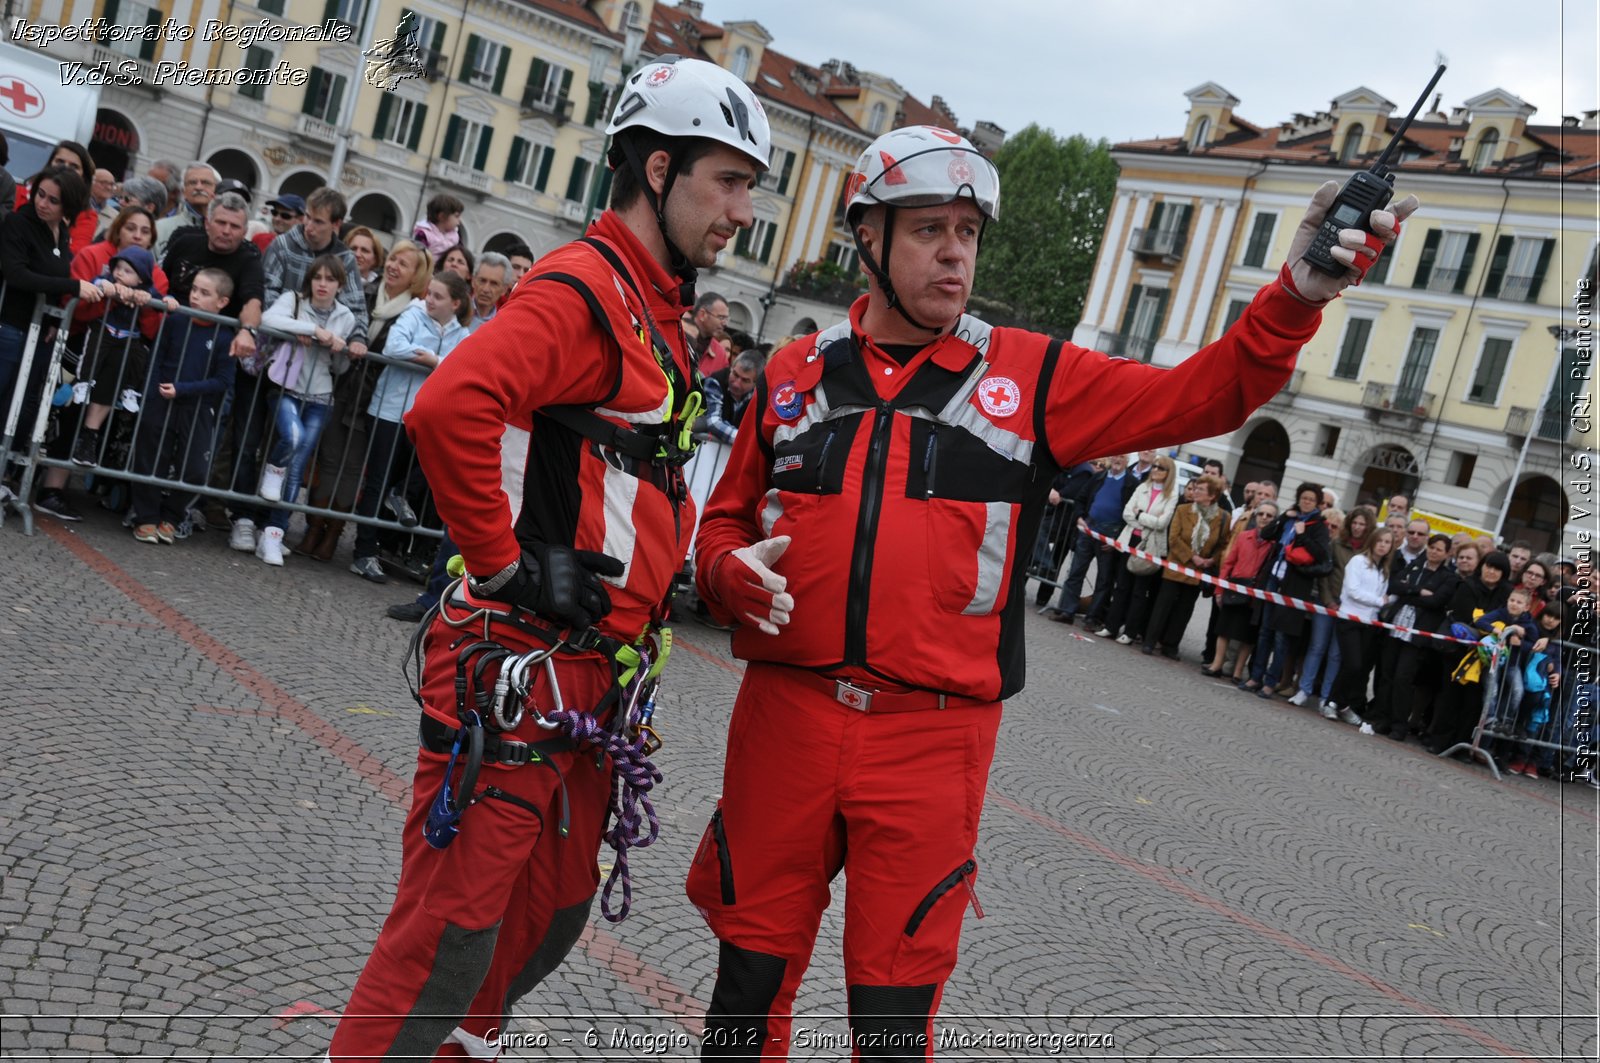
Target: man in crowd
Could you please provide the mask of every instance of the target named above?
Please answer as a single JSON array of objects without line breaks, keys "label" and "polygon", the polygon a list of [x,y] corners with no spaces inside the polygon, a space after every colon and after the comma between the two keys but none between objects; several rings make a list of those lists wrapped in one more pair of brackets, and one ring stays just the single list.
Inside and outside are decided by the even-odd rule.
[{"label": "man in crowd", "polygon": [[[1073,546],[1073,560],[1056,606],[1041,610],[1042,614],[1056,622],[1072,624],[1078,609],[1082,587],[1091,561],[1096,561],[1095,591],[1086,619],[1086,626],[1093,631],[1104,619],[1111,591],[1127,556],[1091,535],[1081,535]],[[1114,539],[1123,529],[1123,510],[1139,483],[1128,471],[1126,453],[1109,456],[1107,467],[1091,481],[1086,491],[1086,509],[1083,518],[1090,530]]]},{"label": "man in crowd", "polygon": [[206,208],[214,197],[219,177],[215,169],[208,164],[196,161],[184,169],[182,181],[182,199],[172,216],[157,221],[155,254],[158,259],[165,259],[167,246],[176,231],[185,228],[203,228],[206,215]]},{"label": "man in crowd", "polygon": [[234,337],[230,350],[234,358],[244,358],[256,352],[255,328],[259,325],[263,307],[264,287],[260,254],[244,240],[249,208],[241,196],[226,194],[208,202],[204,227],[182,230],[174,235],[162,264],[169,281],[169,294],[182,305],[186,305],[194,277],[205,268],[218,268],[232,280],[232,293],[221,314],[239,319],[241,326]]},{"label": "man in crowd", "polygon": [[1203,473],[1214,475],[1224,483],[1224,489],[1217,500],[1225,512],[1231,514],[1234,506],[1230,493],[1227,489],[1229,482],[1223,470],[1223,463],[1217,459],[1206,459],[1202,466]]},{"label": "man in crowd", "polygon": [[505,253],[510,265],[510,275],[508,279],[508,291],[514,288],[534,263],[533,253],[526,243],[519,242],[507,248]]},{"label": "man in crowd", "polygon": [[1418,518],[1407,521],[1403,538],[1399,547],[1399,560],[1393,568],[1396,572],[1407,566],[1426,553],[1427,545],[1430,533],[1430,526],[1426,520]]},{"label": "man in crowd", "polygon": [[302,222],[306,204],[304,198],[295,194],[282,194],[268,201],[266,205],[270,213],[270,230],[256,234],[252,239],[256,246],[264,253],[271,242]]},{"label": "man in crowd", "polygon": [[313,191],[307,199],[303,220],[274,239],[263,254],[263,272],[268,307],[284,291],[300,290],[311,262],[320,255],[329,254],[338,257],[346,272],[345,282],[337,298],[354,314],[357,323],[345,342],[351,358],[362,358],[366,353],[368,314],[359,268],[352,251],[338,239],[337,232],[346,215],[346,201],[341,193],[326,186]]},{"label": "man in crowd", "polygon": [[182,188],[182,168],[175,162],[168,160],[156,160],[147,171],[147,176],[161,183],[166,191],[166,200],[167,206],[158,217],[164,217],[177,212]]},{"label": "man in crowd", "polygon": [[102,168],[95,170],[90,185],[90,200],[88,209],[102,216],[108,208],[114,215],[119,206],[116,194],[117,183],[115,176],[111,171]]},{"label": "man in crowd", "polygon": [[[704,1057],[786,1058],[791,1006],[838,872],[848,876],[844,950],[849,1023],[861,1060],[925,1058],[943,986],[954,967],[1002,700],[1023,687],[1024,569],[1052,473],[1088,457],[1233,431],[1290,378],[1298,349],[1316,333],[1322,308],[1362,274],[1416,200],[1371,215],[1377,237],[1343,229],[1331,253],[1347,270],[1332,278],[1302,260],[1339,189],[1333,181],[1320,188],[1294,237],[1287,262],[1224,336],[1169,370],[1105,355],[965,316],[982,229],[998,217],[999,178],[992,164],[957,134],[918,125],[884,134],[866,149],[845,184],[845,212],[871,285],[844,321],[777,351],[708,508],[697,541],[696,585],[715,616],[739,621],[732,650],[748,662],[731,720],[721,800],[691,865],[687,892],[721,943],[702,1051]],[[772,780],[782,779],[782,801],[772,800]]]},{"label": "man in crowd", "polygon": [[731,444],[751,399],[756,384],[762,372],[765,360],[757,350],[747,350],[735,356],[728,367],[707,378],[704,383],[705,414],[696,422],[696,433],[701,437]]},{"label": "man in crowd", "polygon": [[1511,567],[1509,578],[1510,584],[1514,586],[1520,582],[1522,574],[1532,558],[1533,554],[1531,543],[1524,539],[1519,539],[1512,542],[1507,554]]},{"label": "man in crowd", "polygon": [[728,365],[729,354],[718,338],[725,332],[730,313],[725,297],[713,292],[706,292],[697,299],[692,314],[684,314],[684,333],[702,376],[710,376]]},{"label": "man in crowd", "polygon": [[1409,516],[1410,510],[1410,503],[1408,497],[1403,494],[1395,494],[1388,501],[1386,517],[1396,515]]},{"label": "man in crowd", "polygon": [[495,317],[499,306],[508,291],[507,277],[511,270],[510,262],[507,256],[494,252],[484,252],[480,257],[470,279],[472,299],[472,319],[467,328],[473,332]]},{"label": "man in crowd", "polygon": [[[551,252],[494,318],[463,341],[422,386],[406,424],[468,574],[458,597],[446,599],[423,640],[421,742],[395,904],[332,1039],[330,1059],[496,1058],[515,1002],[555,969],[585,929],[598,880],[597,853],[613,777],[589,742],[541,727],[536,712],[493,736],[482,766],[483,796],[463,812],[446,848],[431,847],[424,834],[455,737],[472,722],[457,713],[457,668],[492,688],[501,668],[484,650],[565,647],[532,677],[534,701],[549,710],[552,681],[571,712],[594,712],[602,730],[612,725],[620,651],[655,632],[696,516],[678,468],[657,446],[688,429],[691,363],[675,326],[695,275],[754,220],[750,192],[770,155],[770,131],[760,104],[745,83],[710,62],[681,59],[644,65],[623,88],[611,124],[612,204],[587,232],[601,247],[577,241]],[[533,445],[521,453],[530,500],[514,522],[503,484],[501,440],[507,424],[532,420]],[[470,615],[473,645],[462,646],[454,626]],[[650,323],[642,344],[634,321]]]}]

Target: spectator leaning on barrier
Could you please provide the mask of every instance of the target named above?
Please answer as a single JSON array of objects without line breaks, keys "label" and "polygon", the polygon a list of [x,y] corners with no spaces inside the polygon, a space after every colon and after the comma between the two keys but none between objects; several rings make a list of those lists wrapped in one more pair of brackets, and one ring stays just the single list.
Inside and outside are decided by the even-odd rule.
[{"label": "spectator leaning on barrier", "polygon": [[[1303,483],[1295,490],[1296,505],[1282,513],[1263,534],[1275,543],[1265,590],[1306,601],[1315,601],[1316,580],[1332,569],[1331,539],[1320,509],[1322,489],[1320,484]],[[1263,608],[1263,617],[1251,669],[1251,677],[1245,688],[1267,699],[1272,698],[1281,678],[1286,682],[1294,677],[1293,647],[1307,627],[1306,614],[1297,608],[1269,603]]]},{"label": "spectator leaning on barrier", "polygon": [[[1091,560],[1096,564],[1095,590],[1086,618],[1086,624],[1092,630],[1103,624],[1111,591],[1115,586],[1126,557],[1111,545],[1091,535],[1082,535],[1074,545],[1073,560],[1056,606],[1043,614],[1053,621],[1071,624],[1079,607],[1081,590]],[[1138,483],[1128,471],[1126,454],[1114,454],[1107,459],[1107,465],[1086,488],[1083,515],[1080,519],[1084,527],[1102,536],[1117,537],[1123,529],[1122,514]]]},{"label": "spectator leaning on barrier", "polygon": [[[158,258],[164,259],[170,242],[175,234],[182,229],[203,227],[209,204],[213,200],[220,177],[216,170],[207,163],[196,161],[184,168],[182,182],[182,200],[173,215],[158,221],[156,239],[156,253]],[[245,209],[248,215],[248,202]]]},{"label": "spectator leaning on barrier", "polygon": [[[1429,752],[1436,754],[1468,738],[1482,708],[1483,685],[1480,677],[1473,676],[1466,658],[1477,654],[1476,647],[1445,643],[1445,672],[1435,706],[1433,720],[1424,743]],[[1446,612],[1446,632],[1457,624],[1468,631],[1482,615],[1504,606],[1511,587],[1509,580],[1510,561],[1504,553],[1493,551],[1477,562],[1474,573],[1462,578]],[[1457,555],[1459,576],[1464,547]]]},{"label": "spectator leaning on barrier", "polygon": [[[1447,645],[1408,630],[1396,630],[1380,645],[1380,673],[1386,676],[1368,710],[1367,721],[1375,732],[1403,742],[1409,732],[1422,729],[1426,706],[1415,684],[1420,674],[1430,680],[1430,692],[1439,657],[1437,647]],[[1394,599],[1386,615],[1380,616],[1400,628],[1424,632],[1439,631],[1460,578],[1448,563],[1450,538],[1436,533],[1429,538],[1423,555],[1392,574],[1389,588]]]},{"label": "spectator leaning on barrier", "polygon": [[[721,800],[689,871],[688,893],[721,943],[706,1029],[707,1055],[786,1057],[792,1001],[812,952],[833,879],[842,869],[850,883],[843,938],[848,1021],[856,1043],[895,1046],[877,1058],[926,1056],[944,983],[954,969],[961,922],[973,884],[978,826],[1003,700],[1022,688],[1025,566],[1053,472],[1088,457],[1232,431],[1288,381],[1296,352],[1316,331],[1320,308],[1362,272],[1328,278],[1300,259],[1339,188],[1332,181],[1318,192],[1291,245],[1287,264],[1222,338],[1168,369],[1107,356],[1017,329],[996,328],[965,314],[983,228],[999,215],[999,174],[957,133],[916,125],[877,138],[845,181],[845,213],[870,283],[846,319],[775,354],[702,523],[697,542],[696,584],[715,617],[739,621],[732,650],[748,662],[731,720]],[[1334,254],[1365,267],[1383,244],[1347,229]],[[1202,545],[1222,538],[1224,521],[1208,486]],[[1391,234],[1394,217],[1375,213],[1376,231]],[[1118,488],[1110,514],[1119,522],[1127,498]],[[772,780],[782,779],[783,800],[773,801]]]},{"label": "spectator leaning on barrier", "polygon": [[[235,377],[236,363],[229,353],[233,329],[222,324],[173,313],[152,358],[151,387],[145,393],[133,455],[133,472],[145,476],[167,477],[198,487],[206,484],[217,436],[219,412]],[[199,503],[198,494],[163,490],[160,485],[135,481],[131,489],[135,540],[168,545],[185,536],[182,527],[190,509]],[[232,295],[232,279],[221,269],[209,268],[197,273],[189,288],[189,307],[202,313],[219,314]]]},{"label": "spectator leaning on barrier", "polygon": [[[402,419],[411,409],[427,374],[439,366],[470,332],[471,294],[465,281],[450,270],[431,279],[425,297],[416,301],[388,328],[383,352],[388,358],[408,360],[416,369],[387,364],[380,373],[366,412],[371,417],[371,440],[356,512],[360,517],[378,516],[381,503],[403,526],[414,527],[419,523],[411,497],[421,496],[426,481],[402,428]],[[379,536],[377,526],[363,522],[358,528],[352,572],[376,583],[388,582],[378,558]]]},{"label": "spectator leaning on barrier", "polygon": [[[1219,503],[1224,481],[1218,476],[1206,472],[1192,481],[1194,496],[1191,502],[1176,507],[1168,531],[1168,561],[1210,575],[1216,572],[1227,543],[1228,520]],[[1179,659],[1179,646],[1200,592],[1200,579],[1163,566],[1160,585],[1142,643],[1142,653],[1153,654],[1158,646],[1164,657]]]},{"label": "spectator leaning on barrier", "polygon": [[[1257,641],[1261,602],[1242,591],[1217,587],[1213,593],[1221,611],[1213,660],[1202,665],[1201,673],[1209,678],[1223,677],[1230,647],[1235,647],[1236,659],[1229,677],[1239,686],[1245,681],[1252,649]],[[1279,510],[1275,501],[1265,499],[1257,502],[1246,516],[1242,525],[1236,525],[1219,570],[1221,579],[1245,586],[1256,585],[1273,550],[1274,542],[1262,537],[1262,530],[1276,519]]]},{"label": "spectator leaning on barrier", "polygon": [[295,291],[303,286],[311,261],[322,256],[332,256],[340,261],[345,279],[337,300],[351,311],[354,323],[348,339],[349,357],[360,358],[367,352],[368,311],[357,260],[348,247],[337,238],[336,232],[346,213],[346,202],[342,194],[330,187],[316,189],[307,199],[305,214],[301,223],[274,239],[263,255],[262,268],[267,301],[270,306],[285,291]]},{"label": "spectator leaning on barrier", "polygon": [[758,351],[747,350],[734,357],[731,364],[704,380],[705,412],[696,422],[696,437],[731,444],[749,406],[764,367],[765,359]]},{"label": "spectator leaning on barrier", "polygon": [[74,464],[92,466],[100,462],[101,429],[117,403],[130,412],[138,411],[148,371],[150,351],[140,330],[139,313],[154,298],[166,296],[165,286],[158,287],[155,281],[156,265],[149,250],[131,242],[114,253],[94,282],[101,290],[106,308],[85,336],[78,366],[78,384],[87,387],[89,405],[70,455]]}]

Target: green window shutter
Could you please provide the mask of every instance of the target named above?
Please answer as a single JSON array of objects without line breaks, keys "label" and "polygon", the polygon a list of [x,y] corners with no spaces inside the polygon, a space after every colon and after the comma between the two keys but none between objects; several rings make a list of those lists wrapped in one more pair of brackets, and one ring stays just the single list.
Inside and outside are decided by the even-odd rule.
[{"label": "green window shutter", "polygon": [[428,107],[423,104],[415,104],[413,112],[414,118],[407,145],[413,151],[418,149],[423,128],[426,123]]},{"label": "green window shutter", "polygon": [[788,189],[795,161],[795,155],[790,151],[786,156],[784,165],[779,182],[778,191],[780,195],[786,194]]},{"label": "green window shutter", "polygon": [[1509,235],[1503,235],[1497,239],[1490,261],[1483,294],[1488,298],[1498,297],[1516,238]]},{"label": "green window shutter", "polygon": [[777,225],[768,225],[759,258],[764,263],[769,263],[775,240]]},{"label": "green window shutter", "polygon": [[1144,286],[1135,284],[1131,289],[1119,331],[1121,335],[1125,336],[1129,335],[1134,318],[1135,311],[1138,305]]},{"label": "green window shutter", "polygon": [[563,70],[557,97],[561,100],[570,99],[571,87],[573,80],[573,72],[570,70]]},{"label": "green window shutter", "polygon": [[1158,291],[1156,311],[1152,316],[1153,325],[1149,334],[1146,338],[1152,340],[1161,335],[1165,322],[1165,315],[1170,297],[1170,289],[1162,289]]},{"label": "green window shutter", "polygon": [[1147,231],[1152,232],[1159,230],[1161,227],[1161,221],[1166,205],[1165,201],[1158,201],[1154,206],[1147,225]]},{"label": "green window shutter", "polygon": [[1473,267],[1480,240],[1480,234],[1472,233],[1468,237],[1454,289],[1454,293],[1464,293],[1467,281]]},{"label": "green window shutter", "polygon": [[283,13],[284,5],[283,0],[257,0],[257,7],[264,13],[270,14],[281,17]]},{"label": "green window shutter", "polygon": [[1193,204],[1183,204],[1178,209],[1180,213],[1180,221],[1173,227],[1177,235],[1174,245],[1175,250],[1180,250],[1185,246],[1189,227],[1191,223],[1193,212]]},{"label": "green window shutter", "polygon": [[324,120],[337,124],[340,118],[342,105],[342,98],[346,85],[346,78],[341,75],[330,75],[331,91],[324,116]]},{"label": "green window shutter", "polygon": [[1531,303],[1536,302],[1556,246],[1556,240],[1547,238],[1543,243],[1530,284],[1527,301]]},{"label": "green window shutter", "polygon": [[476,59],[476,54],[480,39],[476,34],[469,34],[461,69],[459,73],[458,80],[465,82],[469,81]]},{"label": "green window shutter", "polygon": [[[158,33],[154,39],[147,39],[142,42],[140,50],[140,58],[147,62],[154,62],[160,41]],[[146,27],[160,28],[165,17],[159,8],[152,7],[146,11]]]},{"label": "green window shutter", "polygon": [[548,63],[539,58],[535,58],[531,61],[527,89],[525,95],[541,96],[548,80]]},{"label": "green window shutter", "polygon": [[453,115],[449,117],[445,139],[440,155],[445,159],[452,162],[459,162],[457,155],[457,147],[460,136],[461,126],[461,119],[457,116]]},{"label": "green window shutter", "polygon": [[1258,213],[1255,217],[1242,262],[1246,267],[1261,267],[1265,260],[1272,231],[1277,215],[1273,213]]},{"label": "green window shutter", "polygon": [[1221,332],[1226,333],[1238,320],[1249,305],[1249,300],[1235,299],[1230,301]]},{"label": "green window shutter", "polygon": [[522,177],[521,171],[529,145],[527,141],[519,136],[513,136],[510,147],[507,164],[504,175],[506,181],[516,181]]},{"label": "green window shutter", "polygon": [[434,26],[433,40],[431,46],[432,50],[438,53],[442,54],[444,45],[445,27],[442,22]]},{"label": "green window shutter", "polygon": [[495,75],[491,91],[499,95],[504,87],[511,51],[509,47],[502,47],[499,56]]},{"label": "green window shutter", "polygon": [[542,150],[537,179],[534,184],[535,189],[540,192],[547,191],[548,180],[555,152],[552,148],[547,147]]},{"label": "green window shutter", "polygon": [[1370,335],[1372,320],[1362,318],[1352,318],[1349,322],[1333,375],[1339,379],[1354,380],[1359,378],[1361,365]]},{"label": "green window shutter", "polygon": [[1511,341],[1501,338],[1490,338],[1485,341],[1477,371],[1469,391],[1468,401],[1497,404],[1501,385],[1511,349]]},{"label": "green window shutter", "polygon": [[[312,67],[309,72],[302,108],[303,114],[317,116],[317,104],[321,95],[323,78],[326,76],[320,68]],[[380,129],[384,111],[382,103],[388,103],[388,97],[385,93],[380,104]]]},{"label": "green window shutter", "polygon": [[574,159],[573,167],[570,176],[565,198],[572,201],[582,202],[589,166],[588,161],[580,157]]},{"label": "green window shutter", "polygon": [[475,169],[487,173],[487,163],[494,130],[488,126],[481,126],[476,157],[473,164]]},{"label": "green window shutter", "polygon": [[1412,287],[1416,289],[1421,289],[1426,287],[1433,268],[1442,234],[1440,229],[1431,229],[1427,235],[1419,259],[1417,268]]},{"label": "green window shutter", "polygon": [[389,125],[393,104],[393,97],[391,93],[380,93],[377,115],[373,130],[373,137],[378,140],[387,140],[389,133]]},{"label": "green window shutter", "polygon": [[[119,10],[120,0],[105,0],[105,4],[102,13],[102,17],[108,25],[113,25],[117,24],[117,18]],[[105,38],[102,36],[102,44]]]},{"label": "green window shutter", "polygon": [[605,101],[605,88],[602,82],[588,82],[588,100],[584,124],[590,126],[595,125],[599,117]]},{"label": "green window shutter", "polygon": [[598,192],[595,198],[595,202],[600,209],[604,209],[609,200],[613,171],[610,167],[603,167],[600,174]]},{"label": "green window shutter", "polygon": [[748,257],[749,245],[749,239],[750,229],[741,227],[736,238],[734,248],[734,254]]}]

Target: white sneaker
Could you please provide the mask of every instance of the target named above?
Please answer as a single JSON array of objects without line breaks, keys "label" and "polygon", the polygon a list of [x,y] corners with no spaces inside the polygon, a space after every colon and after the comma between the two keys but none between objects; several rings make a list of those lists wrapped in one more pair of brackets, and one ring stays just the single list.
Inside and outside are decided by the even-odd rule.
[{"label": "white sneaker", "polygon": [[257,544],[256,528],[252,520],[245,518],[234,521],[229,539],[229,545],[232,549],[244,552],[252,552],[256,550]]},{"label": "white sneaker", "polygon": [[1338,708],[1330,701],[1323,701],[1319,707],[1318,712],[1325,719],[1330,720],[1336,720],[1340,718]]},{"label": "white sneaker", "polygon": [[1360,724],[1359,732],[1360,734],[1370,736],[1375,735],[1375,732],[1371,724],[1364,721]]},{"label": "white sneaker", "polygon": [[1102,627],[1094,633],[1097,637],[1106,638],[1110,638],[1113,634],[1110,629],[1106,627]]},{"label": "white sneaker", "polygon": [[286,473],[286,467],[267,464],[264,468],[258,491],[259,496],[267,501],[277,502],[282,500],[282,489]]},{"label": "white sneaker", "polygon": [[283,528],[269,527],[263,530],[255,550],[256,556],[269,566],[280,567],[284,566],[283,547]]},{"label": "white sneaker", "polygon": [[1308,700],[1308,696],[1306,692],[1302,690],[1297,690],[1288,700],[1289,704],[1297,707],[1304,706]]},{"label": "white sneaker", "polygon": [[1126,646],[1131,644],[1133,640],[1128,634],[1124,633],[1117,636],[1115,640],[1117,644]]},{"label": "white sneaker", "polygon": [[1338,709],[1337,714],[1338,719],[1347,724],[1354,726],[1359,726],[1364,723],[1363,719],[1351,709],[1346,707]]}]

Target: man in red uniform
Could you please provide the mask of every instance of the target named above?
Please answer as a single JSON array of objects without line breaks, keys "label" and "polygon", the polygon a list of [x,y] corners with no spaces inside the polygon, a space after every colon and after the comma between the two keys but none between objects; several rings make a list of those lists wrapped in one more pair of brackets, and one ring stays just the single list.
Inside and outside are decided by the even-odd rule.
[{"label": "man in red uniform", "polygon": [[1285,383],[1325,304],[1365,271],[1415,200],[1372,214],[1380,238],[1345,229],[1333,254],[1349,267],[1343,277],[1326,276],[1300,261],[1338,188],[1318,190],[1283,268],[1223,338],[1169,370],[1104,355],[1020,330],[993,327],[964,313],[983,227],[998,216],[998,173],[966,140],[945,130],[919,126],[884,134],[866,150],[846,186],[846,212],[871,284],[844,320],[773,355],[697,539],[697,589],[716,617],[739,622],[732,649],[749,663],[730,721],[723,795],[692,863],[686,889],[720,941],[719,967],[705,1032],[705,1057],[786,1059],[791,1006],[837,873],[848,876],[843,956],[853,1041],[861,1060],[924,1059],[976,872],[975,843],[1002,700],[1022,689],[1025,568],[1054,473],[1097,455],[1132,451],[1233,430]]},{"label": "man in red uniform", "polygon": [[[396,901],[332,1040],[329,1058],[496,1058],[513,1003],[556,967],[581,934],[598,884],[597,855],[611,784],[610,762],[572,734],[541,728],[535,710],[551,711],[557,689],[566,710],[590,712],[606,727],[617,710],[618,656],[659,627],[672,576],[681,567],[694,517],[679,468],[696,407],[693,369],[676,322],[692,296],[694,276],[753,219],[749,190],[769,162],[771,134],[760,104],[747,85],[709,62],[671,59],[649,64],[629,78],[612,119],[613,204],[586,235],[541,260],[497,315],[458,347],[421,389],[406,422],[443,518],[459,548],[468,575],[422,631],[421,740]],[[560,640],[552,674],[538,668],[525,720],[481,734],[473,713],[493,718],[494,688],[505,653],[545,648]],[[513,526],[502,485],[501,440],[507,422],[531,428],[521,512]],[[446,782],[469,792],[454,795],[459,832],[442,842],[429,813]],[[451,768],[459,738],[482,735],[477,787]]]}]

